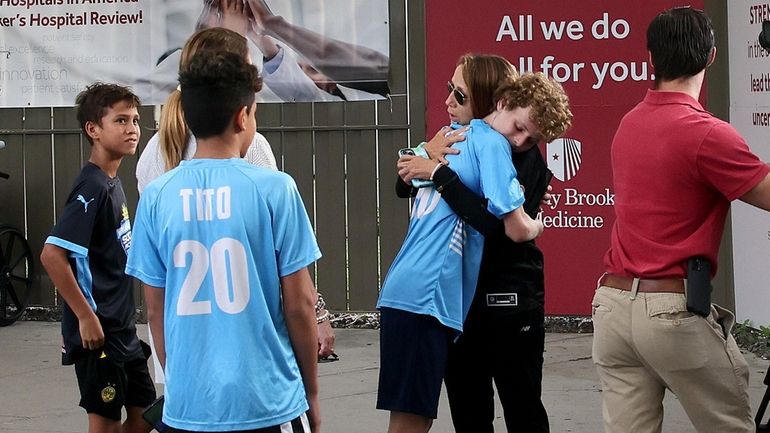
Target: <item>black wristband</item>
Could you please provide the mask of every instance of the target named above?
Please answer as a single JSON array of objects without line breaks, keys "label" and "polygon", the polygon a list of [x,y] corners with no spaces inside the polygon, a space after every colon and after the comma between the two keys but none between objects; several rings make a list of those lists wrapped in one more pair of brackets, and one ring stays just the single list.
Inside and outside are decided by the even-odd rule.
[{"label": "black wristband", "polygon": [[433,176],[433,182],[436,190],[440,193],[450,185],[458,179],[458,178],[455,172],[447,166],[443,165],[436,170]]}]

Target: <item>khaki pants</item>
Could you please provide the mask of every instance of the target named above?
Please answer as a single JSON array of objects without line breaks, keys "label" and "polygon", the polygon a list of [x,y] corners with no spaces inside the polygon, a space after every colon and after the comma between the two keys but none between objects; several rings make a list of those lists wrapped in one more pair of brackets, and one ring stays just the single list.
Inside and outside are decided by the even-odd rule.
[{"label": "khaki pants", "polygon": [[755,429],[748,394],[748,366],[730,333],[735,321],[733,313],[713,304],[711,315],[705,319],[686,311],[685,295],[672,293],[638,293],[602,286],[597,289],[592,304],[592,313],[594,328],[593,357],[603,388],[603,416],[606,433],[660,433],[662,428],[663,412],[662,402],[666,388],[676,395],[698,433],[753,433]]}]

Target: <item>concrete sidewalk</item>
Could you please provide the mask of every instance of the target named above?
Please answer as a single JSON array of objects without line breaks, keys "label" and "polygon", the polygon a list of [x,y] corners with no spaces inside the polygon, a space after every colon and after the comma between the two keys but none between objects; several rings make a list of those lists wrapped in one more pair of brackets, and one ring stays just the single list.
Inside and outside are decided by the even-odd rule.
[{"label": "concrete sidewalk", "polygon": [[[73,368],[60,366],[60,336],[58,323],[20,322],[12,326],[0,329],[0,432],[7,433],[81,433],[87,430],[86,415],[78,406],[78,393]],[[337,329],[337,350],[341,360],[331,363],[320,364],[323,431],[329,433],[385,433],[387,426],[387,413],[375,409],[378,368],[378,330]],[[601,391],[591,359],[591,334],[547,334],[544,381],[544,401],[550,416],[552,432],[601,433]],[[663,431],[681,433],[694,432],[676,399],[669,395],[665,400],[666,414]],[[746,353],[751,369],[751,396],[755,408],[765,389],[762,381],[769,362]],[[447,403],[444,396],[432,432],[453,432]],[[506,432],[499,407],[495,424],[497,433]],[[146,326],[140,326],[140,335],[146,338]]]}]

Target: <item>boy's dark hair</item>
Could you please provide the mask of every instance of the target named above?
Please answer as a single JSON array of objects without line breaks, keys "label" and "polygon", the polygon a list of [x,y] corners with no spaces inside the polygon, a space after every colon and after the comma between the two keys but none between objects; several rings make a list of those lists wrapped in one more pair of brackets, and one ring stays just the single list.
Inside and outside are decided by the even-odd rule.
[{"label": "boy's dark hair", "polygon": [[242,56],[234,53],[203,50],[192,57],[186,71],[180,72],[179,81],[181,85],[181,101],[185,119],[196,138],[206,138],[222,134],[230,123],[238,110],[245,105],[249,111],[255,99],[255,93],[261,89],[262,81],[256,67],[246,62]]},{"label": "boy's dark hair", "polygon": [[693,76],[705,69],[708,64],[710,54],[715,45],[713,26],[709,18],[703,11],[689,7],[675,7],[662,12],[653,19],[647,30],[647,47],[650,53],[655,73],[656,83],[662,80],[671,80]]},{"label": "boy's dark hair", "polygon": [[86,87],[76,98],[77,118],[80,125],[90,144],[93,145],[92,139],[86,131],[86,123],[90,121],[101,126],[101,120],[108,108],[121,101],[127,102],[132,107],[139,107],[141,103],[138,97],[132,92],[130,88],[115,84],[96,82]]}]

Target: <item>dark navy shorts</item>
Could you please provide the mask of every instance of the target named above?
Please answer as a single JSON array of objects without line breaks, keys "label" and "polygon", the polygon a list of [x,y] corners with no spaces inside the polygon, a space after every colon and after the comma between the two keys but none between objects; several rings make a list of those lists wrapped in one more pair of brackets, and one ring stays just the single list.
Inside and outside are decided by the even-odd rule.
[{"label": "dark navy shorts", "polygon": [[147,367],[147,360],[143,358],[126,362],[116,362],[110,357],[103,355],[101,350],[92,350],[75,362],[75,369],[81,396],[80,405],[89,413],[93,413],[112,420],[120,420],[123,407],[136,407],[143,408],[151,404],[156,398],[155,388]]},{"label": "dark navy shorts", "polygon": [[447,361],[449,347],[458,331],[441,324],[435,317],[384,307],[380,311],[380,368],[377,409],[409,413],[433,419],[437,418],[438,404]]}]

